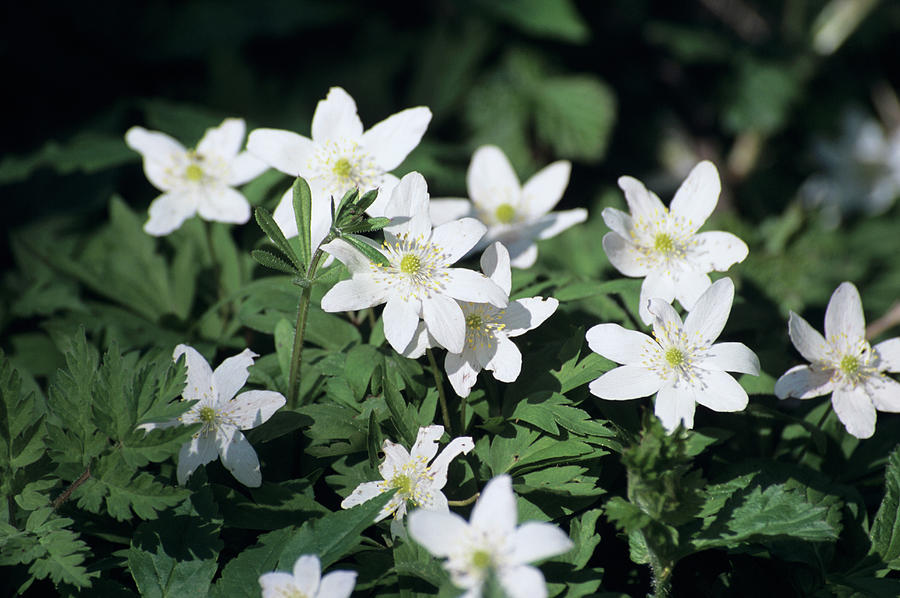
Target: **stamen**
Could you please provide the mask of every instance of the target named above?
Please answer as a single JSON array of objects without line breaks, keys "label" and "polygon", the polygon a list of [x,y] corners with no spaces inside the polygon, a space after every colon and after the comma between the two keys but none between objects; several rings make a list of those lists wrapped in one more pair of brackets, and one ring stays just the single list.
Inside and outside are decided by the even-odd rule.
[{"label": "stamen", "polygon": [[685,361],[685,356],[683,352],[678,348],[672,347],[667,350],[665,354],[666,361],[672,366],[675,367],[682,365]]},{"label": "stamen", "polygon": [[503,203],[496,208],[495,215],[498,222],[505,224],[507,224],[513,221],[515,217],[515,209],[510,203]]},{"label": "stamen", "polygon": [[347,178],[351,175],[352,171],[352,166],[350,162],[347,158],[341,158],[337,160],[332,169],[333,173],[339,177],[343,178]]},{"label": "stamen", "polygon": [[491,564],[491,554],[487,551],[483,549],[477,550],[472,554],[472,565],[476,568],[482,570],[487,569]]},{"label": "stamen", "polygon": [[188,180],[193,182],[197,182],[201,181],[204,177],[204,172],[202,168],[194,163],[189,164],[185,171],[185,176]]},{"label": "stamen", "polygon": [[658,233],[654,240],[654,246],[657,251],[667,254],[672,252],[675,247],[675,243],[671,236],[666,233]]},{"label": "stamen", "polygon": [[421,261],[418,256],[411,254],[405,254],[401,260],[400,269],[403,273],[410,274],[417,274],[421,268]]}]

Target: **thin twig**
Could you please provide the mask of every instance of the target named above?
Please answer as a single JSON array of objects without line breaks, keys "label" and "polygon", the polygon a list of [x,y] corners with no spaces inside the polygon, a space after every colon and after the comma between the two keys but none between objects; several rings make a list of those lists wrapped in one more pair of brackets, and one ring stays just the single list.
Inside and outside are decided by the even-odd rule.
[{"label": "thin twig", "polygon": [[79,478],[74,481],[69,487],[52,502],[52,508],[56,510],[67,500],[76,489],[91,477],[90,464]]},{"label": "thin twig", "polygon": [[871,339],[876,337],[885,331],[900,323],[900,301],[896,301],[884,315],[869,324],[866,329],[866,338]]},{"label": "thin twig", "polygon": [[312,288],[312,280],[318,267],[319,262],[323,256],[323,252],[320,246],[313,255],[307,270],[307,284],[303,289],[298,309],[297,320],[291,357],[291,368],[289,377],[288,398],[289,409],[297,406],[298,383],[301,369],[303,344]]},{"label": "thin twig", "polygon": [[444,390],[442,377],[432,351],[429,347],[426,351],[427,356],[433,375],[438,394],[444,425],[447,432],[452,434],[452,428]]},{"label": "thin twig", "polygon": [[449,506],[459,507],[466,506],[475,502],[480,496],[480,492],[476,492],[474,495],[466,499],[457,501],[451,500],[447,501]]}]

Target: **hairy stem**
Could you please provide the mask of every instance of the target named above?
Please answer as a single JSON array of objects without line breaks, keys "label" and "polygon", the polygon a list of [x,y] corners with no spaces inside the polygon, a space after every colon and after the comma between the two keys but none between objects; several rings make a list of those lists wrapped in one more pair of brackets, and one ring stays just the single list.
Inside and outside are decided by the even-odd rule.
[{"label": "hairy stem", "polygon": [[295,408],[297,404],[298,383],[301,369],[303,343],[312,288],[312,279],[323,256],[322,248],[317,248],[308,267],[306,276],[307,284],[303,289],[299,305],[292,352],[288,391],[288,408]]},{"label": "hairy stem", "polygon": [[466,506],[475,502],[480,496],[480,492],[476,492],[475,494],[468,498],[463,500],[448,500],[448,505],[450,506],[459,507]]},{"label": "hairy stem", "polygon": [[90,466],[89,464],[88,466],[79,478],[74,481],[69,487],[52,502],[52,508],[56,510],[67,500],[76,489],[91,477]]},{"label": "hairy stem", "polygon": [[652,579],[653,591],[652,598],[668,598],[671,592],[671,578],[674,564],[669,562],[664,562],[648,544],[648,551],[650,560],[650,564],[653,581]]},{"label": "hairy stem", "polygon": [[432,351],[429,347],[426,352],[435,383],[438,394],[442,417],[446,431],[452,435],[452,428],[444,390],[442,376]]}]

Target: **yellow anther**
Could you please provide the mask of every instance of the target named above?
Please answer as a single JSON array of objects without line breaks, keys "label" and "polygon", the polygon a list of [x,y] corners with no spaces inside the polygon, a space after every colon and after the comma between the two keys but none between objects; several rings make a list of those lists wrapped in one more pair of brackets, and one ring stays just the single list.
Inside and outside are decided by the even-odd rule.
[{"label": "yellow anther", "polygon": [[197,182],[202,180],[204,176],[204,172],[202,168],[196,164],[192,163],[186,168],[185,173],[185,177],[190,181]]},{"label": "yellow anther", "polygon": [[483,549],[475,551],[472,555],[472,562],[473,566],[477,568],[482,570],[488,568],[491,564],[491,557],[490,553]]},{"label": "yellow anther", "polygon": [[654,246],[657,251],[664,253],[669,253],[673,251],[675,247],[675,243],[671,236],[665,233],[660,233],[656,235],[654,242]]},{"label": "yellow anther", "polygon": [[214,408],[207,406],[203,406],[199,411],[199,418],[204,424],[208,424],[213,422],[216,418],[216,412]]},{"label": "yellow anther", "polygon": [[417,274],[421,268],[421,261],[418,256],[411,254],[405,254],[401,260],[400,267],[401,272],[408,274]]},{"label": "yellow anther", "polygon": [[685,362],[685,357],[682,351],[678,348],[672,347],[667,350],[665,354],[665,359],[671,366],[676,367],[681,365]]},{"label": "yellow anther", "polygon": [[335,162],[332,170],[334,174],[341,178],[345,178],[349,177],[352,172],[352,166],[350,162],[347,158],[341,158]]},{"label": "yellow anther", "polygon": [[515,208],[508,203],[504,203],[496,208],[495,216],[498,222],[506,224],[512,222],[515,217]]}]

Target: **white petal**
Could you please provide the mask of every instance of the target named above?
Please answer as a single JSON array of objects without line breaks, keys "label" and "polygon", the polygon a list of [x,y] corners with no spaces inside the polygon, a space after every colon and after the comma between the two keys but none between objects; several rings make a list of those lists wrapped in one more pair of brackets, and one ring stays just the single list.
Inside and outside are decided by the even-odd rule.
[{"label": "white petal", "polygon": [[372,271],[372,263],[367,257],[358,250],[343,239],[336,239],[321,247],[322,249],[346,265],[353,274],[366,273]]},{"label": "white petal", "polygon": [[543,216],[531,226],[537,233],[537,238],[542,240],[552,238],[567,229],[586,220],[588,216],[588,212],[583,208],[576,208],[574,209],[550,213]]},{"label": "white petal", "polygon": [[185,387],[183,393],[184,398],[188,400],[196,400],[206,397],[211,400],[215,400],[216,396],[213,392],[213,373],[209,364],[203,356],[192,347],[184,344],[178,344],[173,353],[173,361],[177,362],[180,356],[184,354],[187,373]]},{"label": "white petal", "polygon": [[365,502],[385,492],[382,482],[378,481],[360,483],[341,503],[341,508],[348,509]]},{"label": "white petal", "polygon": [[540,570],[535,567],[524,565],[504,568],[500,571],[499,580],[504,592],[508,598],[544,598],[548,596],[545,579]]},{"label": "white petal", "polygon": [[693,418],[696,405],[692,388],[688,387],[665,386],[657,393],[654,410],[655,415],[659,418],[663,425],[670,433],[676,429],[681,421],[686,429],[691,429],[693,425]]},{"label": "white petal", "polygon": [[388,298],[387,290],[384,286],[377,284],[371,276],[361,275],[336,283],[321,299],[321,310],[329,312],[354,311],[376,306],[386,302]]},{"label": "white petal", "polygon": [[789,324],[789,335],[795,348],[808,361],[812,363],[828,362],[828,345],[824,337],[817,331],[811,327],[807,321],[795,313],[790,311]]},{"label": "white petal", "polygon": [[684,331],[691,340],[698,339],[705,345],[711,345],[721,333],[726,323],[730,313],[734,296],[734,285],[730,278],[722,278],[711,285],[699,298],[685,319],[684,324]]},{"label": "white petal", "polygon": [[362,135],[362,145],[367,152],[372,155],[379,166],[386,171],[391,171],[400,165],[406,157],[419,143],[432,117],[431,111],[426,107],[421,106],[403,110],[376,124]]},{"label": "white petal", "polygon": [[891,372],[900,372],[900,337],[896,337],[877,344],[873,347],[877,353],[880,361],[879,368],[881,370]]},{"label": "white petal", "polygon": [[196,191],[197,201],[197,211],[204,220],[241,224],[246,223],[250,217],[250,205],[246,198],[238,191],[223,184],[215,184],[213,185],[205,185]]},{"label": "white petal", "polygon": [[650,272],[643,254],[636,249],[634,245],[624,239],[617,232],[610,232],[605,234],[602,240],[602,246],[611,264],[620,272],[625,276],[634,277],[641,277],[645,276]]},{"label": "white petal", "polygon": [[444,270],[446,277],[442,280],[443,286],[442,292],[448,296],[464,301],[469,301],[475,303],[489,303],[498,307],[505,308],[508,304],[508,296],[501,287],[500,287],[489,278],[477,272],[463,268],[448,268]]},{"label": "white petal", "polygon": [[252,390],[239,394],[225,406],[225,410],[235,424],[241,429],[251,429],[265,422],[280,408],[284,405],[286,401],[284,396],[278,392],[265,390]]},{"label": "white petal", "polygon": [[653,316],[653,328],[655,333],[658,338],[665,339],[670,332],[679,331],[683,329],[683,324],[681,318],[673,307],[667,302],[661,299],[655,298],[650,300],[648,309]]},{"label": "white petal", "polygon": [[790,397],[805,399],[824,395],[833,391],[834,386],[831,380],[831,371],[815,368],[805,365],[797,365],[786,372],[775,382],[774,393],[778,398],[783,399]]},{"label": "white petal", "polygon": [[482,272],[494,282],[508,295],[511,289],[511,274],[509,253],[505,246],[499,242],[495,242],[486,249],[482,255],[480,262]]},{"label": "white petal", "polygon": [[289,239],[298,235],[298,230],[294,213],[292,199],[293,195],[292,188],[288,188],[283,194],[273,214],[273,218],[285,237]]},{"label": "white petal", "polygon": [[261,587],[262,598],[282,598],[287,595],[288,597],[296,589],[293,576],[287,573],[281,572],[271,572],[262,574],[258,580]]},{"label": "white petal", "polygon": [[394,189],[390,199],[385,207],[385,217],[392,218],[392,223],[383,229],[398,237],[406,234],[410,240],[418,238],[428,239],[431,232],[432,226],[428,212],[428,196],[426,180],[418,172],[411,172],[403,177]]},{"label": "white petal", "polygon": [[684,308],[689,311],[695,308],[695,304],[701,295],[709,288],[711,283],[710,279],[706,273],[693,270],[686,270],[688,271],[673,272],[673,282],[675,289],[675,296]]},{"label": "white petal", "polygon": [[496,347],[493,356],[488,363],[485,364],[485,369],[493,372],[494,378],[501,382],[510,383],[515,381],[518,377],[521,371],[522,361],[522,357],[521,353],[514,343],[503,335],[496,336]]},{"label": "white petal", "polygon": [[675,287],[673,279],[668,273],[656,270],[649,273],[642,283],[640,292],[639,303],[639,314],[643,322],[648,325],[652,322],[654,318],[649,309],[649,302],[653,299],[660,299],[666,303],[671,303],[675,297]]},{"label": "white petal", "polygon": [[414,510],[409,517],[409,535],[435,557],[445,557],[458,547],[469,526],[463,518],[453,512],[438,512],[422,510]]},{"label": "white petal", "polygon": [[480,363],[478,364],[474,354],[471,350],[464,350],[461,354],[447,353],[445,359],[445,368],[450,384],[458,396],[463,397],[467,397],[470,393],[472,388],[477,380],[477,376],[481,369]]},{"label": "white petal", "polygon": [[425,324],[429,332],[437,341],[442,346],[452,353],[461,353],[464,346],[466,329],[465,320],[462,310],[454,300],[445,295],[434,294],[430,297],[422,299],[422,313]]},{"label": "white petal", "polygon": [[196,153],[202,157],[215,156],[229,162],[240,152],[246,130],[244,120],[237,118],[227,118],[217,127],[207,129],[204,135],[196,146]]},{"label": "white petal", "polygon": [[552,210],[559,201],[568,184],[571,171],[571,163],[567,161],[557,161],[545,167],[530,178],[522,187],[522,200],[521,209],[531,218],[537,218],[546,214]]},{"label": "white petal", "polygon": [[573,548],[574,544],[558,526],[545,522],[527,522],[518,527],[513,536],[513,553],[510,560],[516,564],[526,564],[565,553]]},{"label": "white petal", "polygon": [[438,446],[438,442],[444,432],[443,426],[439,425],[432,425],[419,428],[415,442],[410,451],[411,458],[424,457],[426,462],[431,460],[437,454]]},{"label": "white petal", "polygon": [[438,199],[432,198],[429,204],[429,214],[434,227],[445,223],[465,217],[469,217],[474,216],[473,205],[471,201],[467,199],[447,198]]},{"label": "white petal", "polygon": [[851,389],[837,388],[832,395],[832,405],[839,419],[844,425],[848,433],[860,439],[869,438],[874,434],[876,419],[876,410],[871,400],[862,387],[856,387]]},{"label": "white petal", "polygon": [[615,323],[609,323],[596,325],[589,329],[585,335],[589,348],[594,352],[606,358],[621,364],[636,365],[643,362],[650,356],[660,351],[659,345],[649,336],[640,332],[629,330]]},{"label": "white petal", "polygon": [[402,469],[408,464],[411,459],[409,451],[403,446],[386,439],[382,442],[382,450],[385,454],[385,459],[379,467],[379,472],[385,480],[394,476],[397,471]]},{"label": "white petal", "polygon": [[423,322],[419,322],[415,333],[412,340],[401,354],[410,359],[417,359],[425,354],[426,349],[433,348],[436,344],[433,339],[428,333],[427,329]]},{"label": "white petal", "polygon": [[192,439],[181,447],[179,454],[177,470],[177,478],[179,484],[183,485],[197,468],[210,462],[215,460],[217,456],[216,442],[212,434],[202,434],[197,437]]},{"label": "white petal", "polygon": [[473,218],[464,218],[459,220],[448,222],[437,227],[433,231],[431,237],[431,243],[442,250],[441,262],[445,265],[453,264],[469,252],[484,235],[487,229],[481,222]]},{"label": "white petal", "polygon": [[363,133],[363,126],[357,114],[357,108],[353,99],[346,91],[339,87],[332,87],[325,99],[318,102],[312,121],[312,140],[319,144],[334,141],[359,140]]},{"label": "white petal", "polygon": [[161,194],[152,202],[149,208],[149,218],[143,227],[145,232],[154,236],[162,236],[167,235],[180,227],[184,221],[196,212],[196,204],[192,194],[182,191]]},{"label": "white petal", "polygon": [[631,216],[624,212],[615,208],[607,207],[602,210],[601,216],[605,223],[613,232],[617,234],[624,240],[629,238],[633,227],[633,222]]},{"label": "white petal", "polygon": [[250,153],[246,151],[240,153],[231,161],[229,173],[226,183],[230,186],[239,186],[252,180],[270,168],[267,164]]},{"label": "white petal", "polygon": [[500,204],[509,204],[514,208],[519,207],[521,192],[519,181],[507,158],[500,148],[490,145],[478,147],[474,153],[467,172],[467,184],[469,195],[473,202],[485,211],[493,212]]},{"label": "white petal", "polygon": [[339,570],[328,573],[323,577],[315,598],[349,598],[355,586],[357,576],[357,572]]},{"label": "white petal", "polygon": [[667,212],[666,208],[655,194],[647,190],[643,183],[636,179],[629,176],[623,176],[618,179],[618,185],[623,191],[630,210],[630,214],[633,220],[645,219],[645,221],[652,222],[660,220]]},{"label": "white petal", "polygon": [[255,451],[241,431],[233,426],[221,426],[216,434],[216,441],[220,457],[223,464],[239,482],[249,487],[259,487],[261,483],[260,465]]},{"label": "white petal", "polygon": [[293,575],[295,588],[299,590],[304,596],[317,597],[316,593],[319,589],[321,570],[321,565],[319,559],[316,555],[301,555],[295,562],[293,569]]},{"label": "white petal", "polygon": [[389,343],[397,352],[401,352],[410,343],[418,325],[419,317],[419,304],[406,301],[398,297],[387,300],[383,313],[384,333]]},{"label": "white petal", "polygon": [[607,400],[626,400],[650,396],[660,390],[665,381],[652,371],[643,367],[631,365],[623,365],[605,373],[590,383],[589,390],[594,395]]},{"label": "white petal", "polygon": [[248,348],[239,354],[226,359],[214,370],[212,377],[213,384],[218,392],[218,400],[223,403],[235,396],[244,385],[249,375],[248,369],[254,362],[254,358],[259,356]]},{"label": "white petal", "polygon": [[715,209],[721,189],[718,172],[714,164],[708,161],[702,161],[696,165],[676,192],[670,205],[670,211],[672,215],[681,219],[688,225],[688,229],[692,232],[700,228]]},{"label": "white petal", "polygon": [[384,173],[381,178],[381,182],[378,186],[378,193],[375,200],[366,211],[371,217],[389,217],[385,212],[387,206],[395,188],[396,188],[400,181],[397,177],[388,173]]},{"label": "white petal", "polygon": [[166,171],[186,156],[186,150],[183,145],[170,136],[160,132],[147,130],[141,127],[132,127],[126,132],[125,141],[128,146],[142,155],[144,172],[150,182],[158,189],[165,191],[169,191],[173,189],[171,178]]},{"label": "white petal", "polygon": [[834,344],[840,338],[847,339],[842,342],[854,343],[858,340],[865,338],[865,324],[863,310],[860,297],[857,289],[852,283],[844,282],[835,290],[830,299],[825,313],[825,335],[828,342]]},{"label": "white petal", "polygon": [[695,234],[688,246],[686,260],[697,270],[703,272],[728,270],[731,265],[741,262],[747,257],[749,250],[746,244],[739,238],[731,233],[718,231],[712,231]]},{"label": "white petal", "polygon": [[866,384],[866,390],[877,410],[888,412],[896,413],[900,412],[900,383],[893,379],[886,376],[877,376],[869,379]]},{"label": "white petal", "polygon": [[263,128],[252,131],[248,137],[247,148],[250,153],[268,165],[284,173],[294,177],[308,173],[308,165],[315,152],[316,144],[308,138],[286,130],[270,129]]},{"label": "white petal", "polygon": [[693,386],[694,401],[717,412],[732,412],[744,410],[748,403],[748,396],[746,392],[734,378],[725,372],[707,370],[700,374],[702,384]]},{"label": "white petal", "polygon": [[480,530],[495,534],[499,537],[505,537],[513,533],[516,527],[517,519],[517,512],[516,499],[512,489],[511,479],[509,475],[503,474],[492,478],[485,486],[470,515],[470,524]]},{"label": "white petal", "polygon": [[537,246],[531,241],[515,243],[508,247],[510,254],[510,263],[511,267],[519,269],[527,269],[534,265],[537,259],[538,253]]},{"label": "white petal", "polygon": [[433,478],[432,489],[440,489],[444,487],[447,481],[447,474],[449,465],[455,457],[461,454],[468,454],[474,447],[474,443],[471,437],[466,436],[462,437],[454,438],[441,452],[430,465],[429,470],[430,474]]},{"label": "white petal", "polygon": [[516,337],[539,326],[555,312],[559,304],[558,300],[554,298],[533,297],[518,300],[511,302],[502,315],[502,321],[505,326],[503,331],[508,338]]},{"label": "white petal", "polygon": [[746,373],[753,375],[759,375],[760,370],[759,361],[757,355],[742,343],[736,342],[724,342],[711,345],[699,366],[704,369]]}]

